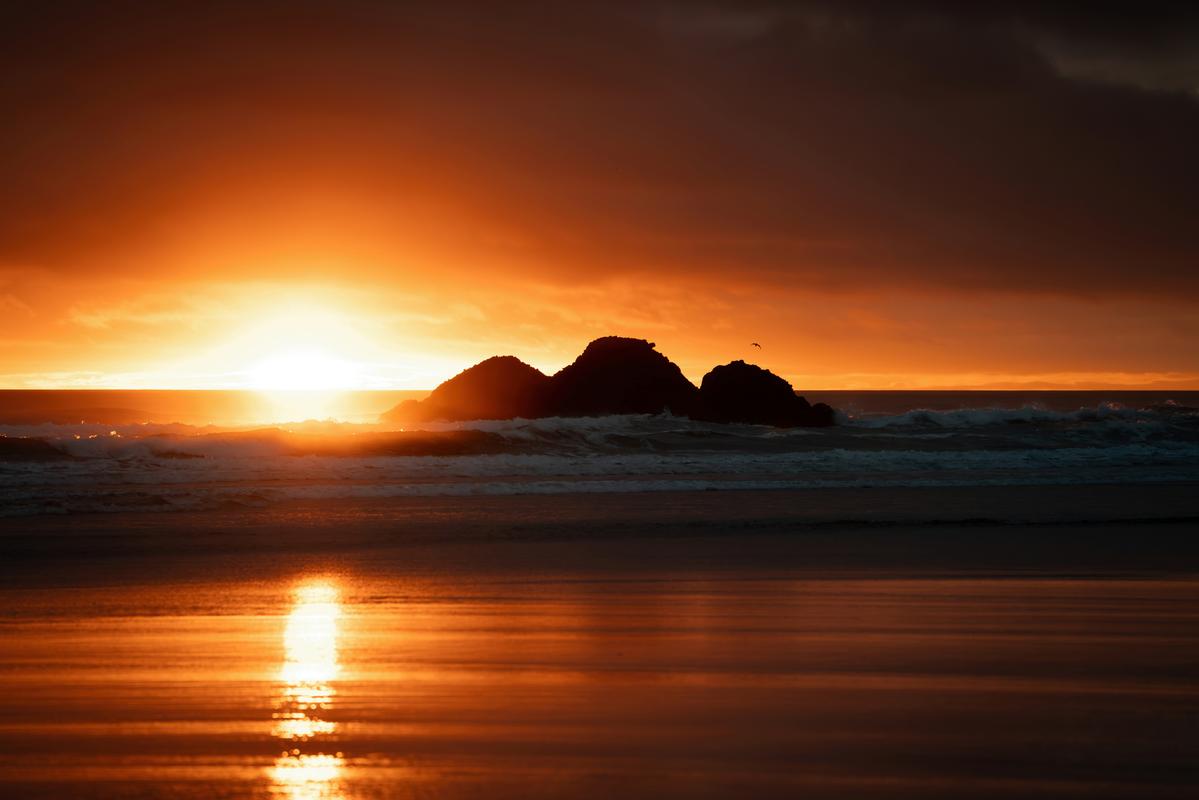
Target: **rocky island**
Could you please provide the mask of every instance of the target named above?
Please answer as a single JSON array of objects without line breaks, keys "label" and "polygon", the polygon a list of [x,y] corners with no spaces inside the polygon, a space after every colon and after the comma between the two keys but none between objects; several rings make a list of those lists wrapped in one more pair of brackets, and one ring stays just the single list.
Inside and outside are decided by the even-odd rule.
[{"label": "rocky island", "polygon": [[404,424],[441,421],[669,413],[703,421],[771,425],[781,427],[814,427],[834,425],[834,410],[822,403],[810,404],[796,393],[786,380],[760,367],[738,360],[712,369],[697,388],[672,361],[655,349],[655,344],[643,339],[609,336],[593,340],[573,362],[550,377],[513,356],[492,356],[438,386],[426,399],[406,401],[382,415],[382,421]]}]

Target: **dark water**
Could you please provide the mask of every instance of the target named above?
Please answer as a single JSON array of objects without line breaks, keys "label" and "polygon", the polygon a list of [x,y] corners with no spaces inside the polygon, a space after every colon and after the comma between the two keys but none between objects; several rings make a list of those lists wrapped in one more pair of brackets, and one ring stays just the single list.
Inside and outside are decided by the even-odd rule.
[{"label": "dark water", "polygon": [[326,572],[316,568],[277,580],[222,578],[179,584],[4,592],[0,644],[0,794],[9,797],[342,798],[455,797],[1191,797],[1199,782],[1199,589],[1193,581],[1152,579],[806,578],[763,574],[555,575],[444,580]]},{"label": "dark water", "polygon": [[[423,391],[277,392],[177,390],[0,390],[0,425],[59,424],[93,423],[126,425],[139,423],[201,425],[242,425],[330,418],[365,424],[405,399],[424,397]],[[848,414],[899,414],[916,409],[934,410],[1036,408],[1053,411],[1072,411],[1112,404],[1130,408],[1142,408],[1171,404],[1199,408],[1199,391],[1110,391],[813,391],[803,393],[812,402],[824,402]]]},{"label": "dark water", "polygon": [[1136,409],[1173,405],[1199,409],[1199,391],[1140,391],[1136,390],[1062,391],[826,391],[804,392],[810,402],[824,402],[841,411],[856,415],[885,414],[894,415],[917,409],[948,411],[960,409],[1010,409],[1031,408],[1068,413],[1083,408],[1114,406]]},{"label": "dark water", "polygon": [[240,429],[178,423],[77,423],[0,424],[0,517],[129,510],[162,511],[258,506],[314,499],[378,498],[420,495],[507,495],[901,486],[1127,485],[1199,481],[1199,407],[1199,398],[1185,394],[1122,393],[854,393],[825,398],[843,409],[836,426],[820,429],[710,424],[667,415],[434,423],[409,431],[362,423],[312,422]]}]

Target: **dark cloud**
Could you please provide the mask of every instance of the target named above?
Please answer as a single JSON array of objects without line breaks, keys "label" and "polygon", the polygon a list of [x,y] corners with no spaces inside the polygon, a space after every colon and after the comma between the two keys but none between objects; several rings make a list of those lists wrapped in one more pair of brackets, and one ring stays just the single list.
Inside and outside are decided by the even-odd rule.
[{"label": "dark cloud", "polygon": [[5,186],[0,213],[0,261],[61,269],[162,269],[164,255],[215,232],[322,248],[366,241],[380,260],[400,248],[537,271],[565,282],[624,271],[703,272],[802,286],[976,287],[1085,293],[1173,293],[1198,289],[1199,103],[1192,78],[1199,18],[1192,4],[917,3],[398,4],[386,3],[29,3],[6,3],[0,25],[0,169]]}]

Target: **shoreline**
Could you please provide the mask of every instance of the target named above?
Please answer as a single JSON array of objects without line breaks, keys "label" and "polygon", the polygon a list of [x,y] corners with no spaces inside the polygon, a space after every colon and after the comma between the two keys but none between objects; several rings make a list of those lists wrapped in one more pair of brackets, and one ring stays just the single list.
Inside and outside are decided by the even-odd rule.
[{"label": "shoreline", "polygon": [[851,489],[383,498],[293,502],[263,507],[163,513],[106,513],[0,519],[0,576],[7,586],[162,580],[227,570],[271,574],[321,562],[332,568],[407,574],[530,575],[545,571],[639,575],[665,571],[829,574],[1020,575],[1199,575],[1199,538],[1193,535],[1199,513],[1197,485],[1188,483],[1126,486],[1060,486]]}]

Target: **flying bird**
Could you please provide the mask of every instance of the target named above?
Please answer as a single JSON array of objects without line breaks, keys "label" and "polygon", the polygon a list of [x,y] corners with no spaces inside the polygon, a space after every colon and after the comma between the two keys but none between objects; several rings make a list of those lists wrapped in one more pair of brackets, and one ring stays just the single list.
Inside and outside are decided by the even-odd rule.
[{"label": "flying bird", "polygon": [[761,349],[761,345],[760,344],[756,342],[752,342],[751,345],[760,349]]}]

